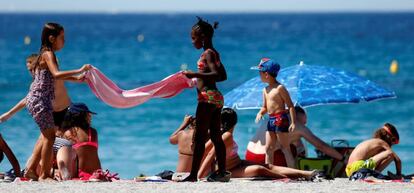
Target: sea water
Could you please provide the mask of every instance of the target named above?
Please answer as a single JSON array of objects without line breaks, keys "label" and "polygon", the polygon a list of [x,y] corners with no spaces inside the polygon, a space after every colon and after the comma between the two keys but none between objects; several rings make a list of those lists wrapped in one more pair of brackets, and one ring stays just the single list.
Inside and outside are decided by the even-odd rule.
[{"label": "sea water", "polygon": [[[220,53],[228,74],[228,80],[217,85],[224,94],[253,77],[258,76],[257,72],[249,70],[249,66],[256,66],[261,57],[269,57],[279,62],[283,67],[291,66],[303,61],[307,64],[328,66],[356,73],[394,91],[399,98],[359,104],[333,105],[319,106],[307,108],[308,116],[308,125],[314,133],[328,143],[333,139],[347,139],[352,147],[365,139],[372,137],[373,131],[386,122],[392,123],[397,127],[401,137],[399,145],[394,148],[402,160],[404,173],[414,173],[414,161],[412,150],[414,146],[413,116],[414,100],[414,79],[411,74],[414,70],[414,13],[387,13],[261,14],[78,14],[0,14],[0,113],[5,112],[27,94],[31,78],[25,66],[25,57],[39,51],[42,26],[47,22],[57,22],[65,27],[65,47],[57,53],[61,70],[80,68],[84,63],[90,63],[98,68],[122,88],[130,89],[156,82],[186,66],[191,70],[196,70],[196,62],[202,51],[194,48],[191,43],[190,32],[192,26],[197,20],[195,16],[200,15],[211,22],[220,21],[219,27],[214,34],[214,46]],[[95,97],[86,84],[66,83],[72,101],[85,103],[99,115],[93,117],[93,125],[99,132],[99,154],[103,167],[119,173],[122,178],[131,178],[140,174],[153,175],[165,169],[174,170],[177,162],[177,147],[170,144],[168,138],[181,123],[185,114],[194,114],[197,102],[195,89],[189,89],[171,99],[154,99],[137,107],[126,109],[115,109],[105,104]],[[30,154],[40,131],[26,110],[22,110],[9,121],[0,124],[0,132],[9,144],[23,167]],[[235,131],[235,139],[239,146],[239,154],[244,158],[247,142],[254,134],[257,126],[254,121],[257,110],[238,111],[239,122]],[[393,60],[397,60],[399,69],[396,74],[390,74],[390,65]],[[4,160],[0,165],[1,172],[12,167]],[[311,147],[309,156],[317,156]]]}]

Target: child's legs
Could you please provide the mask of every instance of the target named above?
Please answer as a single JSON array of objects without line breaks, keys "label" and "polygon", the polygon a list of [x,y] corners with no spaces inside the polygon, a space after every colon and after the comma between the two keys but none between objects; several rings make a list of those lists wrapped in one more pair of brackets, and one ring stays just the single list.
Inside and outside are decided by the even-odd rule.
[{"label": "child's legs", "polygon": [[75,153],[72,147],[64,146],[58,150],[56,157],[57,164],[62,180],[70,180],[72,176],[72,172],[73,167],[72,167],[74,160],[75,157],[74,156]]},{"label": "child's legs", "polygon": [[12,166],[15,173],[17,177],[21,177],[20,170],[20,166],[18,161],[14,154],[6,142],[2,137],[0,133],[0,153],[4,153]]},{"label": "child's legs", "polygon": [[[26,164],[27,171],[25,173],[25,177],[29,178],[33,178],[37,171],[39,164],[41,156],[42,144],[43,140],[42,134],[40,134],[38,139],[36,143],[35,144],[32,154],[28,160]],[[29,175],[26,175],[27,174]]]},{"label": "child's legs", "polygon": [[276,145],[277,137],[275,132],[271,131],[266,131],[266,139],[265,148],[266,152],[265,163],[268,164],[273,164],[274,162],[274,153],[276,149]]},{"label": "child's legs", "polygon": [[190,175],[187,179],[192,180],[198,179],[197,178],[197,176],[200,165],[204,154],[205,148],[206,139],[208,139],[208,129],[210,128],[210,124],[212,111],[213,109],[206,103],[198,103],[197,109],[196,112],[196,128],[194,132],[194,150],[191,170]]},{"label": "child's legs", "polygon": [[393,159],[393,152],[390,150],[386,150],[370,158],[375,162],[376,165],[375,170],[380,172],[386,168],[391,162]]},{"label": "child's legs", "polygon": [[51,164],[53,149],[53,145],[55,138],[55,129],[53,128],[49,128],[47,129],[42,129],[41,132],[43,137],[42,139],[41,158],[40,162],[41,166],[41,171],[39,177],[39,179],[45,179],[50,178],[50,173],[52,162]]},{"label": "child's legs", "polygon": [[285,157],[288,167],[292,168],[296,168],[295,160],[293,157],[290,146],[289,133],[287,132],[276,132],[277,137],[281,145],[281,149]]},{"label": "child's legs", "polygon": [[215,149],[216,156],[218,164],[218,171],[224,173],[226,170],[226,148],[222,138],[222,134],[220,130],[221,124],[221,108],[215,108],[211,118],[210,137],[211,140],[214,145]]}]

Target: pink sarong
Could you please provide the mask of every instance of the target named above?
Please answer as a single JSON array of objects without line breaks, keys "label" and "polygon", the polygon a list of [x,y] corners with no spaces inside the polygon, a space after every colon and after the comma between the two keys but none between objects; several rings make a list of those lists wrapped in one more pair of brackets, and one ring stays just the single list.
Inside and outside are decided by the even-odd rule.
[{"label": "pink sarong", "polygon": [[190,79],[186,77],[183,73],[179,72],[169,76],[160,81],[155,83],[130,90],[123,90],[120,88],[95,67],[88,71],[85,77],[88,84],[91,89],[96,96],[101,100],[107,104],[113,107],[120,108],[128,108],[136,106],[141,104],[147,101],[152,98],[169,98],[174,96],[178,94],[185,89],[194,87],[195,83],[195,79]]}]

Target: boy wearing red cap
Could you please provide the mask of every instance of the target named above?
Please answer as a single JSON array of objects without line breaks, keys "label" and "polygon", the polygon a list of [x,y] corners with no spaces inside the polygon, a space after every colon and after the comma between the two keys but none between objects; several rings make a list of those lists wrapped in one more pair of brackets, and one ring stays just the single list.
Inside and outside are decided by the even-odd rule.
[{"label": "boy wearing red cap", "polygon": [[396,168],[396,173],[397,177],[401,177],[401,161],[397,154],[393,150],[392,152],[391,146],[399,143],[399,136],[398,132],[395,127],[391,123],[386,123],[374,133],[373,139],[371,139],[364,141],[358,145],[356,147],[350,155],[346,169],[346,173],[348,177],[360,169],[371,169],[380,172],[383,170],[394,160]]},{"label": "boy wearing red cap", "polygon": [[[263,105],[256,117],[256,123],[260,121],[265,113],[268,113],[269,119],[267,126],[265,147],[266,151],[266,155],[265,164],[273,164],[274,158],[274,152],[276,149],[276,141],[279,140],[283,154],[284,153],[287,165],[291,168],[297,168],[291,151],[288,138],[288,132],[295,130],[295,125],[296,115],[293,103],[286,88],[276,80],[276,78],[280,69],[280,65],[272,60],[267,58],[263,58],[257,67],[253,67],[252,69],[259,70],[262,83],[263,82],[268,83],[268,86],[263,89]],[[288,113],[290,113],[290,122],[289,120]]]}]

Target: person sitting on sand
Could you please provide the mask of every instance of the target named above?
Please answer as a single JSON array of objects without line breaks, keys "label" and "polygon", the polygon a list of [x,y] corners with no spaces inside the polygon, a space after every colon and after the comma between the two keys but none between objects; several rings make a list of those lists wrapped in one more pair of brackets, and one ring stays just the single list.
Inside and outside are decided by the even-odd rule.
[{"label": "person sitting on sand", "polygon": [[65,130],[65,137],[69,139],[73,142],[73,148],[75,149],[78,159],[78,177],[82,179],[88,180],[92,175],[96,171],[101,169],[101,163],[98,154],[98,137],[97,130],[91,127],[92,114],[97,114],[89,110],[90,109],[83,103],[72,103],[69,107],[62,124],[62,129]]},{"label": "person sitting on sand", "polygon": [[374,134],[373,139],[366,140],[356,146],[349,158],[348,163],[346,169],[346,173],[349,178],[354,172],[355,172],[362,168],[375,170],[375,171],[379,172],[383,171],[393,160],[395,162],[396,170],[396,177],[401,179],[401,161],[397,154],[390,147],[399,143],[399,135],[397,129],[393,125],[389,123],[385,123],[381,128],[377,129]]},{"label": "person sitting on sand", "polygon": [[12,166],[14,173],[16,177],[21,177],[20,168],[19,162],[18,161],[15,156],[13,152],[10,148],[6,142],[3,138],[1,134],[0,135],[0,162],[2,162],[3,157],[3,153],[4,153]]},{"label": "person sitting on sand", "polygon": [[172,133],[169,139],[170,143],[174,145],[178,145],[178,161],[177,165],[176,170],[173,176],[173,180],[177,181],[183,178],[187,172],[191,171],[193,155],[193,139],[195,127],[196,127],[195,122],[196,119],[190,115],[185,115],[182,124],[178,127],[174,133]]},{"label": "person sitting on sand", "polygon": [[[295,148],[292,148],[294,153],[296,157],[306,157],[306,150],[304,145],[301,139],[303,138],[311,144],[317,149],[321,151],[331,157],[337,160],[344,161],[344,156],[324,142],[319,138],[306,126],[307,122],[307,116],[305,110],[299,106],[295,106],[296,118],[296,129],[289,133],[289,143]],[[246,160],[257,163],[261,164],[265,163],[265,130],[261,126],[257,132],[253,139],[249,141],[246,152]],[[280,145],[276,144],[276,148],[275,155],[274,164],[280,166],[287,166],[284,158],[282,152],[281,154]]]},{"label": "person sitting on sand", "polygon": [[[300,178],[304,178],[308,180],[311,180],[318,177],[322,177],[324,175],[319,171],[309,171],[299,170],[291,168],[279,166],[275,166],[271,164],[258,164],[245,160],[241,160],[238,154],[238,147],[236,143],[233,138],[233,134],[237,121],[237,114],[233,109],[229,108],[223,108],[221,115],[221,123],[222,137],[226,147],[226,169],[230,171],[232,178],[255,177],[285,178],[291,178],[295,179]],[[203,177],[212,171],[215,169],[211,167],[214,160],[214,149],[210,140],[206,144],[206,153],[199,172],[199,177]]]}]

